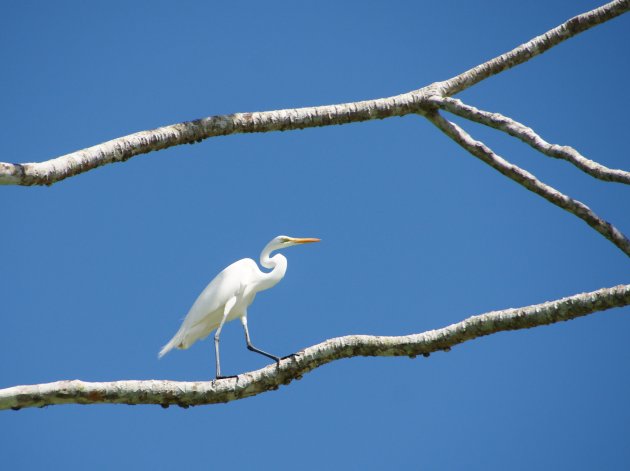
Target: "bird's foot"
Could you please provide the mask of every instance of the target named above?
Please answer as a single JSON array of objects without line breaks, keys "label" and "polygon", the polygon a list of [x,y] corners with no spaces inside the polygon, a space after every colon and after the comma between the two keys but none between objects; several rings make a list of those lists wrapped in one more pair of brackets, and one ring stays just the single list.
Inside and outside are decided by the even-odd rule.
[{"label": "bird's foot", "polygon": [[231,375],[225,376],[221,375],[217,375],[216,378],[216,380],[229,379],[234,378],[238,378],[238,375]]},{"label": "bird's foot", "polygon": [[297,357],[298,353],[296,352],[297,353],[293,353],[285,356],[280,359],[282,360],[292,358],[293,358]]}]

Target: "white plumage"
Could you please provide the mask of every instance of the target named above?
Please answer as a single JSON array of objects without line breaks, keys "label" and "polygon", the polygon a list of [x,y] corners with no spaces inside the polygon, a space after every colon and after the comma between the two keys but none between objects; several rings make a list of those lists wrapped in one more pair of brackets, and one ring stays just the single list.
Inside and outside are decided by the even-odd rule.
[{"label": "white plumage", "polygon": [[220,378],[219,338],[223,324],[237,318],[241,319],[245,332],[247,348],[279,362],[280,358],[258,349],[252,345],[247,325],[247,309],[259,291],[271,288],[284,277],[287,266],[287,259],[279,253],[270,258],[272,252],[294,245],[317,242],[317,238],[294,238],[286,236],[279,236],[267,243],[260,256],[260,262],[263,267],[271,269],[270,273],[261,271],[253,260],[249,258],[239,260],[228,266],[212,280],[195,301],[176,334],[159,352],[160,358],[174,348],[187,349],[195,342],[206,337],[216,329],[215,340],[216,366],[217,370],[216,377]]}]

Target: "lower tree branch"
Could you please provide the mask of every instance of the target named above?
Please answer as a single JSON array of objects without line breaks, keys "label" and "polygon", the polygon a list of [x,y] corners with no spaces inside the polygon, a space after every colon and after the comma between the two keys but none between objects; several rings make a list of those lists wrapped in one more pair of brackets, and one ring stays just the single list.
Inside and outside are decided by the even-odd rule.
[{"label": "lower tree branch", "polygon": [[438,112],[434,111],[425,115],[428,119],[448,136],[473,155],[494,168],[504,175],[557,206],[577,216],[610,241],[628,256],[630,256],[630,240],[613,225],[600,217],[585,204],[562,193],[537,179],[534,175],[507,161],[495,153],[483,143],[474,139],[465,131],[456,124],[445,119]]},{"label": "lower tree branch", "polygon": [[135,380],[108,382],[60,381],[46,384],[18,386],[0,390],[0,410],[64,404],[158,404],[163,406],[176,405],[183,407],[229,402],[276,389],[281,385],[289,383],[318,367],[339,359],[360,356],[429,356],[431,352],[446,351],[457,345],[476,338],[504,331],[525,329],[565,321],[612,308],[630,305],[630,285],[620,285],[521,308],[501,310],[475,316],[440,329],[404,336],[383,336],[353,335],[331,339],[301,351],[275,364],[256,371],[244,373],[235,378],[203,382],[181,382],[165,380]]}]

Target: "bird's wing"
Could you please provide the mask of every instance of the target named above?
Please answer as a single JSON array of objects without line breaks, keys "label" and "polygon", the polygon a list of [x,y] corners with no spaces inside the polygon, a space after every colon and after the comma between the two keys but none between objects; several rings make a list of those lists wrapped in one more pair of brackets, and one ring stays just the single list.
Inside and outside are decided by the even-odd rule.
[{"label": "bird's wing", "polygon": [[258,270],[257,266],[252,259],[246,258],[233,263],[220,272],[207,286],[198,297],[189,311],[182,325],[190,329],[201,322],[207,323],[215,321],[210,317],[216,317],[216,323],[219,323],[224,313],[224,308],[227,302],[232,298],[239,295],[242,290],[243,282],[247,282],[252,275],[252,270]]},{"label": "bird's wing", "polygon": [[159,354],[160,358],[174,348],[186,349],[196,341],[207,336],[211,332],[219,326],[225,312],[230,313],[235,307],[242,296],[245,287],[249,285],[259,271],[255,262],[250,259],[242,259],[227,267],[214,278],[202,292],[192,306],[174,337],[163,347]]}]

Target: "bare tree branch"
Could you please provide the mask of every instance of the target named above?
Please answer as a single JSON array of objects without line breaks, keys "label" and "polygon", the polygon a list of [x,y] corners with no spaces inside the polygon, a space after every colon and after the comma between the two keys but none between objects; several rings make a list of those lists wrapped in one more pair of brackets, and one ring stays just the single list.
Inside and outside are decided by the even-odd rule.
[{"label": "bare tree branch", "polygon": [[495,153],[483,143],[474,139],[460,127],[442,117],[436,110],[435,112],[426,114],[426,117],[448,136],[472,154],[497,170],[504,175],[557,206],[577,216],[609,240],[630,257],[630,240],[614,226],[601,218],[587,206],[583,203],[564,194],[537,179],[534,175],[507,161]]},{"label": "bare tree branch", "polygon": [[[566,159],[593,176],[604,180],[628,183],[628,172],[609,169],[585,158],[572,148],[551,145],[525,126],[498,114],[491,114],[443,97],[453,95],[485,79],[529,60],[567,39],[630,10],[630,0],[615,0],[599,8],[575,17],[559,26],[504,54],[448,80],[397,96],[344,104],[215,116],[140,132],[43,162],[18,164],[0,163],[0,184],[47,185],[109,163],[124,161],[134,156],[178,145],[197,142],[210,137],[232,134],[291,130],[379,119],[416,113],[424,115],[440,129],[467,150],[503,174],[554,204],[579,217],[630,256],[630,241],[615,227],[602,219],[584,204],[539,181],[535,176],[503,159],[482,143],[475,140],[457,125],[446,120],[435,109],[436,105],[467,118],[502,130],[526,142],[547,155]],[[630,285],[622,285],[528,307],[485,313],[441,329],[406,336],[392,337],[359,335],[336,338],[308,348],[274,365],[230,379],[205,382],[179,382],[163,380],[127,381],[92,383],[76,380],[14,387],[0,390],[0,410],[73,403],[78,404],[111,403],[177,405],[184,407],[237,400],[278,388],[322,365],[339,359],[360,356],[426,356],[435,351],[446,351],[463,342],[502,331],[524,329],[571,319],[612,308],[630,305]]]},{"label": "bare tree branch", "polygon": [[586,158],[573,148],[569,146],[562,146],[548,143],[532,129],[512,119],[498,113],[490,113],[465,104],[460,100],[447,97],[447,98],[434,97],[430,100],[441,108],[454,114],[505,132],[512,136],[516,137],[547,156],[566,160],[593,177],[605,181],[616,182],[630,184],[630,172],[617,169],[611,169],[596,162]]},{"label": "bare tree branch", "polygon": [[630,8],[630,0],[616,0],[601,7],[573,18],[543,35],[539,36],[509,52],[445,81],[429,85],[418,90],[391,97],[344,104],[214,116],[135,133],[40,163],[0,163],[0,184],[27,185],[48,185],[110,163],[121,162],[135,156],[183,144],[190,144],[212,137],[233,134],[293,130],[313,127],[335,125],[385,118],[429,111],[432,106],[426,99],[431,96],[452,95],[493,75],[522,63],[575,35],[624,13]]},{"label": "bare tree branch", "polygon": [[591,28],[627,12],[630,8],[630,0],[615,0],[591,11],[576,16],[564,23],[502,55],[486,62],[442,83],[440,87],[442,96],[448,96],[458,93],[483,80],[527,61],[534,57],[543,53],[562,42]]},{"label": "bare tree branch", "polygon": [[180,382],[164,380],[142,380],[106,382],[60,381],[46,384],[18,386],[0,390],[0,410],[64,404],[159,404],[165,407],[176,405],[183,407],[229,402],[276,389],[281,385],[289,383],[318,367],[339,359],[361,356],[429,356],[431,352],[446,351],[459,344],[484,336],[504,331],[525,329],[565,321],[612,308],[630,305],[630,285],[621,285],[526,307],[491,312],[471,317],[461,322],[436,330],[399,337],[356,335],[334,338],[301,351],[281,362],[256,371],[242,374],[235,378],[203,382]]},{"label": "bare tree branch", "polygon": [[351,103],[313,107],[214,116],[162,127],[152,130],[139,132],[40,163],[26,163],[22,164],[0,163],[0,184],[33,185],[48,185],[106,164],[125,161],[134,156],[164,149],[177,145],[194,143],[210,137],[242,133],[252,133],[294,130],[320,126],[337,125],[404,115],[421,112],[420,102],[425,101],[424,89],[391,97]]}]

